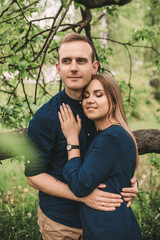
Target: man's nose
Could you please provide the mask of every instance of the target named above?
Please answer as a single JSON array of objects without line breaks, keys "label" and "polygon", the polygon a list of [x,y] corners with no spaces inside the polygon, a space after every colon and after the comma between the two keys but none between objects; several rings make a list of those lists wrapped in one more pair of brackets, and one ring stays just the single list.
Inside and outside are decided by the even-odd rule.
[{"label": "man's nose", "polygon": [[71,71],[78,71],[78,66],[75,60],[73,60],[71,64]]}]

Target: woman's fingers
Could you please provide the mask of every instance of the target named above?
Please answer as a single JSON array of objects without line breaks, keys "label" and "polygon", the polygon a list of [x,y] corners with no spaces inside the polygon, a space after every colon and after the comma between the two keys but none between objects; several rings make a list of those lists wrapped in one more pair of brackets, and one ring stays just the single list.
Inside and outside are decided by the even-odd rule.
[{"label": "woman's fingers", "polygon": [[76,120],[71,109],[69,105],[62,103],[62,105],[60,107],[60,112],[58,114],[61,126],[62,127],[64,128],[67,124],[68,127],[72,127],[76,128],[80,133],[81,127],[81,119],[77,113]]},{"label": "woman's fingers", "polygon": [[63,102],[62,104],[62,106],[65,116],[65,118],[68,118],[66,119],[70,118],[69,110],[68,109],[67,104],[66,106]]},{"label": "woman's fingers", "polygon": [[63,119],[61,113],[62,112],[58,112],[58,115],[61,126],[62,126],[63,122]]},{"label": "woman's fingers", "polygon": [[66,119],[66,116],[64,110],[64,109],[61,105],[60,108],[60,114],[63,121],[67,120]]},{"label": "woman's fingers", "polygon": [[65,121],[69,119],[70,117],[68,110],[68,109],[64,103],[60,106],[60,110],[61,120]]},{"label": "woman's fingers", "polygon": [[77,118],[77,123],[80,129],[81,127],[81,119],[77,113],[76,120]]},{"label": "woman's fingers", "polygon": [[68,111],[68,115],[69,113],[70,118],[75,120],[73,113],[69,105],[67,103],[66,106]]}]

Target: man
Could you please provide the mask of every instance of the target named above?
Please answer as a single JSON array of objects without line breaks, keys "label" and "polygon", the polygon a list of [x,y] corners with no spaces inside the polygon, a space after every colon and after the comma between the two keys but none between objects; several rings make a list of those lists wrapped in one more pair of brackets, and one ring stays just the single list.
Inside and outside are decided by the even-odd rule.
[{"label": "man", "polygon": [[[79,114],[82,121],[82,129],[80,135],[80,140],[81,154],[83,155],[85,150],[93,138],[96,131],[95,127],[92,121],[88,120],[84,113],[81,105],[82,93],[82,88],[89,83],[91,76],[97,72],[98,68],[98,63],[95,59],[95,53],[93,45],[85,36],[75,33],[72,34],[68,34],[63,40],[59,50],[58,64],[56,64],[57,70],[60,75],[65,86],[65,89],[56,95],[47,103],[38,110],[33,118],[30,122],[28,130],[28,142],[37,149],[36,154],[32,156],[29,152],[26,156],[25,173],[31,186],[39,190],[39,198],[38,223],[44,240],[56,240],[71,239],[75,240],[82,239],[82,234],[81,225],[79,217],[79,206],[78,202],[80,201],[97,210],[110,211],[114,211],[116,207],[119,207],[122,201],[121,196],[114,194],[105,192],[97,188],[91,194],[86,197],[78,199],[69,189],[63,177],[63,168],[67,160],[67,152],[66,148],[67,144],[62,132],[58,118],[58,113],[61,103],[69,104],[75,116]],[[125,189],[124,196],[129,196],[128,200],[135,196],[138,190],[135,186],[134,188]],[[104,184],[98,187],[105,188]],[[69,146],[71,151],[74,146]],[[135,185],[135,181],[133,179],[133,185]]]}]

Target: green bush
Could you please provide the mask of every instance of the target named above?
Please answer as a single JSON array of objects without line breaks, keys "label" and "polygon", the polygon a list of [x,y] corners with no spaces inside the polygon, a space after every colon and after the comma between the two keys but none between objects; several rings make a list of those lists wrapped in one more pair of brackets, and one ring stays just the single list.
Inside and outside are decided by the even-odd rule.
[{"label": "green bush", "polygon": [[160,186],[159,176],[160,172],[160,166],[159,155],[154,154],[150,154],[148,155],[147,164],[147,171],[145,175],[140,177],[144,180],[141,180],[141,185],[142,185],[139,189],[139,193],[136,200],[133,205],[133,209],[139,223],[140,224],[143,237],[144,240],[159,240],[160,238],[160,190],[159,192]]}]

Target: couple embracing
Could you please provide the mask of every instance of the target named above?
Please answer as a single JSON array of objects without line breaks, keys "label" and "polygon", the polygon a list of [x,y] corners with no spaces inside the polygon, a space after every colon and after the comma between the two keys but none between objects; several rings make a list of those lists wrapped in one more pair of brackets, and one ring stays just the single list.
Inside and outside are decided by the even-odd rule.
[{"label": "couple embracing", "polygon": [[135,178],[133,178],[135,169],[138,163],[138,156],[137,145],[134,137],[128,126],[124,110],[120,89],[115,79],[108,75],[96,74],[98,69],[98,63],[95,59],[95,51],[91,42],[85,36],[75,33],[66,35],[59,48],[58,57],[57,70],[60,75],[65,86],[65,89],[56,95],[47,103],[38,110],[29,125],[27,137],[29,143],[37,149],[37,154],[33,156],[30,153],[26,154],[25,173],[31,186],[39,190],[38,224],[44,240],[68,240],[76,240],[80,239],[89,240],[142,240],[139,226],[130,207],[130,201],[138,192]]}]

